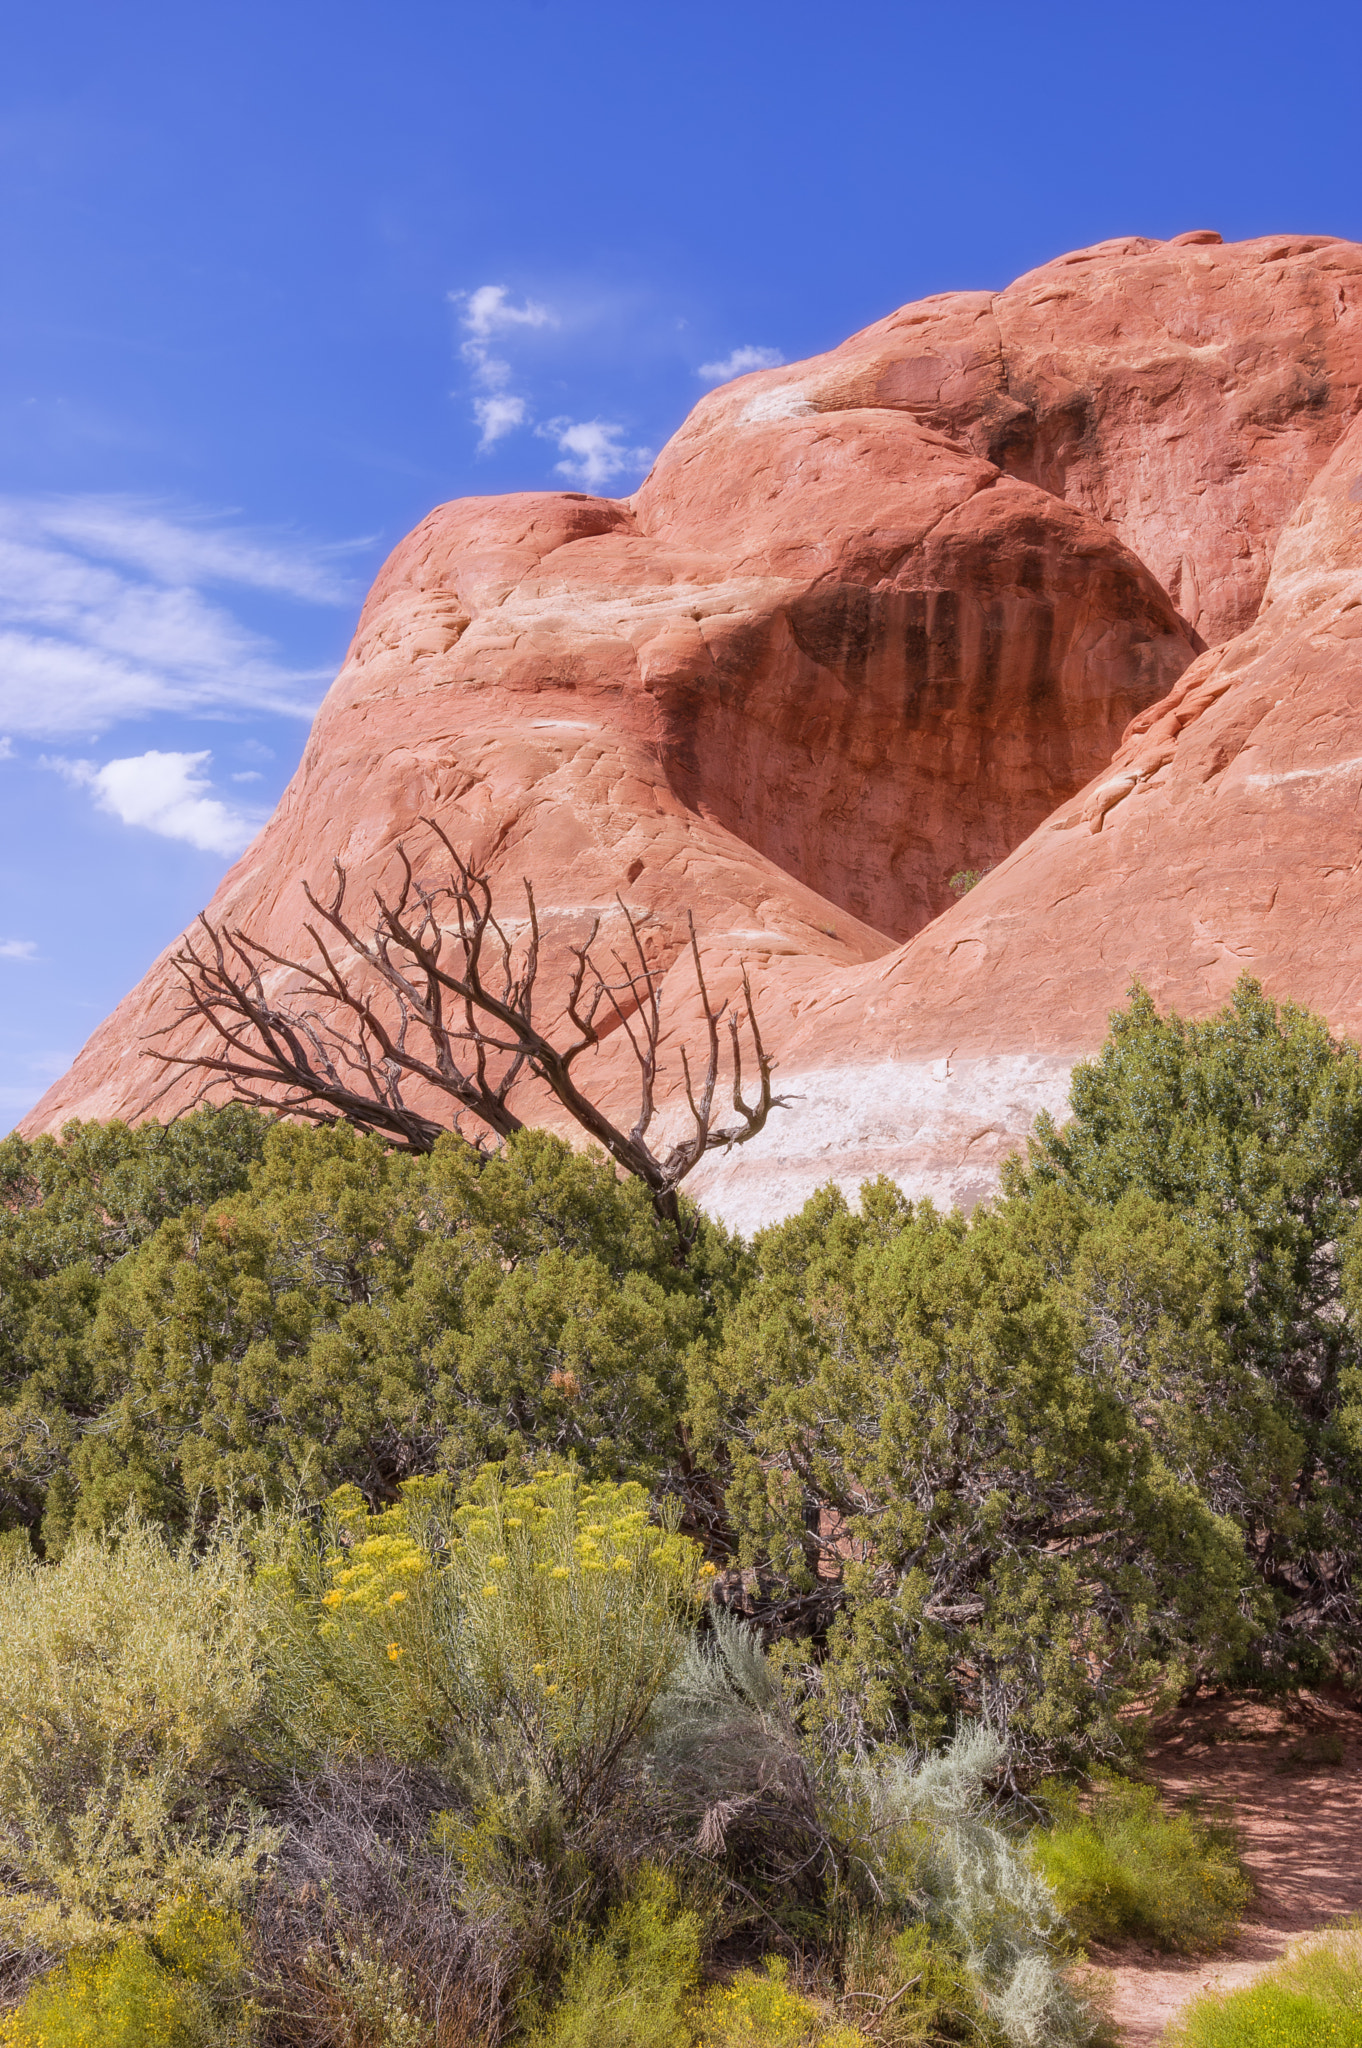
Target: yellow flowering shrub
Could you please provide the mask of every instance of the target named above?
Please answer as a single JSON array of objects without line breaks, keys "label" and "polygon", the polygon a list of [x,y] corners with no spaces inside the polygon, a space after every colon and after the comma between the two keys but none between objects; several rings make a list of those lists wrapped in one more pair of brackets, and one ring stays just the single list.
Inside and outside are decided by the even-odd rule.
[{"label": "yellow flowering shrub", "polygon": [[816,2005],[788,1986],[788,1964],[781,1958],[767,1957],[763,1971],[741,1970],[732,1982],[709,1992],[693,2014],[695,2048],[872,2048],[868,2038],[856,2028],[829,2022]]},{"label": "yellow flowering shrub", "polygon": [[651,1519],[646,1491],[636,1483],[587,1483],[576,1471],[558,1469],[508,1488],[493,1470],[483,1473],[461,1499],[441,1480],[409,1481],[395,1507],[370,1513],[353,1487],[333,1495],[320,1536],[278,1523],[256,1582],[267,1610],[265,1638],[274,1669],[273,1699],[295,1754],[338,1746],[414,1759],[447,1756],[473,1743],[515,1741],[519,1763],[562,1791],[571,1805],[586,1797],[641,1726],[673,1662],[707,1583],[698,1545]]},{"label": "yellow flowering shrub", "polygon": [[248,2041],[252,2014],[239,1992],[245,1963],[240,1918],[192,1894],[166,1903],[146,1932],[126,1935],[113,1945],[74,1951],[54,1970],[31,1987],[20,2008],[0,2018],[0,2048],[227,2048]]}]

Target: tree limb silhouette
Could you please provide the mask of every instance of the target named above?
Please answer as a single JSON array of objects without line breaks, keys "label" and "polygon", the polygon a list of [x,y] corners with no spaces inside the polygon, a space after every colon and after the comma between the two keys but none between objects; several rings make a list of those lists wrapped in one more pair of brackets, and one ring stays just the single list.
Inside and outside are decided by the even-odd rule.
[{"label": "tree limb silhouette", "polygon": [[[538,1077],[581,1128],[651,1190],[656,1210],[688,1244],[676,1190],[707,1152],[746,1143],[786,1099],[771,1093],[772,1062],[761,1037],[745,967],[739,1004],[715,1003],[707,988],[693,918],[688,912],[689,942],[702,1009],[704,1040],[696,1072],[684,1045],[679,1054],[691,1128],[665,1151],[652,1145],[662,1035],[661,970],[649,966],[637,918],[618,897],[630,938],[608,973],[598,959],[599,916],[584,943],[570,948],[574,963],[565,1010],[572,1035],[560,1046],[536,1025],[533,1010],[542,939],[532,886],[525,881],[528,939],[521,950],[495,914],[490,878],[464,860],[436,821],[423,818],[450,856],[450,879],[435,888],[420,879],[400,844],[401,884],[391,903],[375,891],[375,918],[364,932],[346,914],[347,874],[338,859],[331,898],[324,902],[305,884],[313,960],[294,961],[239,928],[217,928],[200,916],[201,931],[172,957],[186,1000],[173,1022],[150,1036],[159,1039],[197,1019],[212,1033],[208,1050],[194,1053],[149,1050],[167,1069],[201,1073],[199,1099],[220,1085],[251,1105],[320,1123],[346,1120],[412,1153],[429,1152],[442,1132],[470,1116],[500,1139],[523,1127],[509,1095],[526,1072]],[[623,1029],[639,1072],[638,1115],[626,1132],[578,1085],[573,1066],[613,1028]],[[416,1080],[455,1104],[448,1124],[411,1107],[402,1091]],[[716,1111],[725,1023],[729,1042],[734,1123],[719,1122]],[[758,1077],[754,1103],[744,1099],[741,1032],[746,1022]]]}]

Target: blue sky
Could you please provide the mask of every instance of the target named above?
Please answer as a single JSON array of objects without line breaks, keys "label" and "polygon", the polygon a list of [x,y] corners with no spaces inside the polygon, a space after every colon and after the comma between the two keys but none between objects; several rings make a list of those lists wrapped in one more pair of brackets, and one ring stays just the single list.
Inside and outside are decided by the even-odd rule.
[{"label": "blue sky", "polygon": [[906,300],[951,287],[995,287],[1061,251],[1115,235],[1215,227],[1228,239],[1291,229],[1362,237],[1357,79],[1362,68],[1362,9],[1350,4],[1074,6],[729,0],[723,5],[547,0],[166,4],[15,0],[6,11],[0,103],[0,1130],[23,1112],[211,890],[287,782],[374,570],[431,505],[461,494],[561,485],[627,493],[707,383],[729,370],[821,350]]}]

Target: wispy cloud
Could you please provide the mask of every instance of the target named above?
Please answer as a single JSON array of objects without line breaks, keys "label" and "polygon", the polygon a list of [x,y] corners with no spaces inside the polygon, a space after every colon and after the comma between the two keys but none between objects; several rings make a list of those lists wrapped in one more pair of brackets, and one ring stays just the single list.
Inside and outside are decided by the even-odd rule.
[{"label": "wispy cloud", "polygon": [[192,519],[181,520],[130,499],[84,497],[62,501],[0,500],[0,729],[41,738],[102,731],[117,720],[160,712],[269,710],[309,717],[326,676],[322,672],[291,669],[280,663],[273,645],[196,587],[201,583],[228,583],[330,606],[354,598],[328,548],[310,552],[293,543],[276,547],[261,536]]},{"label": "wispy cloud", "polygon": [[90,789],[98,808],[127,824],[188,843],[201,850],[227,855],[238,853],[258,831],[260,820],[234,809],[212,794],[212,783],[202,769],[212,758],[207,750],[189,753],[150,750],[141,755],[113,760],[101,767],[90,761],[47,756],[39,764],[56,770],[73,784]]},{"label": "wispy cloud", "polygon": [[564,459],[555,464],[555,472],[594,491],[619,475],[645,472],[653,458],[653,450],[624,445],[624,426],[599,419],[582,422],[559,418],[545,423],[535,430],[541,435],[555,441]]},{"label": "wispy cloud", "polygon": [[286,536],[267,538],[213,524],[207,515],[167,518],[162,510],[134,498],[85,496],[29,507],[33,531],[76,545],[82,552],[127,563],[150,574],[158,582],[175,585],[228,584],[286,595],[302,601],[327,605],[351,603],[358,594],[344,567],[344,559],[370,544],[370,537],[333,545],[304,545]]},{"label": "wispy cloud", "polygon": [[465,301],[463,323],[474,337],[484,341],[496,333],[517,327],[537,328],[558,324],[557,317],[550,309],[528,298],[519,308],[512,303],[506,287],[488,284],[479,287],[467,294],[450,294],[453,301]]},{"label": "wispy cloud", "polygon": [[0,960],[26,962],[34,960],[37,956],[37,944],[31,940],[8,939],[0,941]]},{"label": "wispy cloud", "polygon": [[521,329],[536,329],[559,325],[557,316],[547,307],[529,298],[517,307],[504,286],[487,284],[466,293],[450,293],[450,301],[463,307],[461,322],[468,335],[459,352],[477,381],[488,390],[501,391],[512,377],[511,364],[492,352],[493,338]]},{"label": "wispy cloud", "polygon": [[0,737],[0,762],[14,757],[14,750],[12,741],[8,736]]},{"label": "wispy cloud", "polygon": [[[503,284],[487,284],[447,295],[458,308],[463,335],[459,353],[472,378],[472,414],[479,431],[478,452],[485,455],[513,432],[532,426],[536,435],[555,443],[560,458],[554,465],[554,475],[595,491],[619,476],[643,473],[652,461],[652,449],[628,445],[625,426],[600,417],[580,421],[564,415],[536,423],[534,403],[522,388],[524,378],[497,349],[520,333],[564,327],[564,318],[557,309],[528,296],[517,302]],[[574,332],[605,317],[601,307],[585,309],[579,303],[568,310],[566,325]]]},{"label": "wispy cloud", "polygon": [[476,400],[473,408],[474,416],[481,429],[479,452],[485,452],[506,435],[523,425],[527,416],[527,403],[522,397],[504,394]]},{"label": "wispy cloud", "polygon": [[755,370],[782,366],[787,359],[776,349],[752,345],[736,347],[726,358],[701,365],[697,375],[710,384],[722,383]]}]

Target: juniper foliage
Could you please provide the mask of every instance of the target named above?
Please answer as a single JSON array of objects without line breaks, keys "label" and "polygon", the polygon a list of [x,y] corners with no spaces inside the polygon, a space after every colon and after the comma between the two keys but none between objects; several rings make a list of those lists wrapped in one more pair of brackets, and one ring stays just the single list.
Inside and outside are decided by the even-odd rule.
[{"label": "juniper foliage", "polygon": [[[489,1161],[452,1136],[424,1159],[399,1158],[355,1131],[274,1125],[227,1111],[183,1120],[179,1143],[84,1126],[63,1148],[7,1140],[13,1207],[0,1213],[0,1269],[20,1274],[0,1290],[0,1524],[26,1527],[55,1555],[74,1531],[107,1528],[132,1506],[174,1527],[205,1526],[226,1502],[247,1509],[299,1497],[316,1502],[347,1482],[378,1503],[412,1475],[473,1472],[488,1458],[572,1457],[593,1476],[653,1479],[675,1456],[688,1356],[718,1320],[740,1273],[741,1256],[720,1230],[704,1222],[684,1271],[642,1187],[545,1133],[522,1132]],[[156,1177],[139,1150],[183,1169]],[[91,1220],[109,1202],[112,1224]]]},{"label": "juniper foliage", "polygon": [[1237,1519],[1257,1575],[1272,1597],[1277,1623],[1256,1648],[1257,1664],[1319,1674],[1333,1657],[1354,1655],[1362,1614],[1358,1574],[1362,1564],[1362,1283],[1362,1059],[1356,1047],[1335,1039],[1322,1019],[1290,1003],[1276,1004],[1245,974],[1225,1009],[1200,1023],[1159,1013],[1147,991],[1135,985],[1098,1058],[1075,1069],[1071,1089],[1073,1119],[1061,1129],[1042,1115],[1031,1144],[1029,1169],[1012,1184],[1057,1185],[1110,1212],[1137,1190],[1185,1224],[1219,1283],[1209,1287],[1221,1343],[1218,1359],[1207,1354],[1196,1392],[1200,1415],[1233,1415],[1241,1442],[1200,1475],[1209,1505]]},{"label": "juniper foliage", "polygon": [[[896,1728],[922,1743],[937,1740],[963,1715],[1010,1733],[1017,1755],[1033,1760],[1123,1745],[1118,1713],[1131,1700],[1223,1666],[1249,1639],[1247,1575],[1237,1526],[1208,1503],[1198,1483],[1199,1442],[1184,1397],[1218,1340],[1205,1315],[1196,1249],[1186,1230],[1140,1197],[1101,1213],[1064,1188],[1025,1189],[970,1222],[906,1200],[886,1181],[863,1187],[859,1212],[833,1189],[754,1241],[756,1276],[727,1322],[721,1346],[693,1372],[689,1429],[702,1454],[727,1478],[726,1507],[764,1617],[812,1616],[806,1713],[853,1743]],[[1092,1302],[1100,1284],[1104,1320],[1096,1326]]]}]

